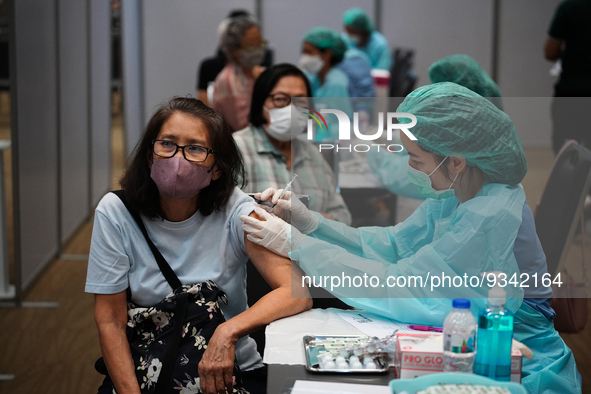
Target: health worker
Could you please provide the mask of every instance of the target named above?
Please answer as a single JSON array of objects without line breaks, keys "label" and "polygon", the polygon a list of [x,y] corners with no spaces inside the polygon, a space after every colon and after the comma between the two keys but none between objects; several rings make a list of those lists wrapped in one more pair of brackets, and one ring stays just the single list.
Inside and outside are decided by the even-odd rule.
[{"label": "health worker", "polygon": [[346,32],[343,37],[348,47],[358,49],[367,54],[370,60],[372,69],[379,69],[390,70],[392,63],[392,58],[387,40],[380,32],[376,31],[374,26],[368,15],[360,8],[351,8],[344,13],[342,18]]},{"label": "health worker", "polygon": [[[268,189],[260,195],[261,199],[278,203],[273,210],[274,215],[257,207],[256,212],[266,221],[241,216],[248,239],[281,255],[288,256],[310,276],[369,277],[378,281],[361,286],[323,286],[349,305],[383,315],[401,322],[441,326],[451,309],[451,298],[462,297],[471,298],[473,314],[485,308],[488,286],[479,287],[474,285],[455,287],[450,284],[436,287],[409,285],[393,286],[390,277],[396,280],[413,277],[425,279],[432,275],[453,277],[479,277],[483,272],[502,271],[508,278],[521,276],[513,247],[520,241],[519,229],[522,223],[525,194],[520,184],[528,169],[521,144],[511,119],[490,102],[468,89],[453,83],[439,83],[422,87],[411,93],[396,111],[410,113],[417,117],[417,125],[411,129],[416,141],[402,133],[402,142],[409,155],[407,171],[409,179],[427,199],[407,220],[393,227],[369,227],[356,229],[324,218],[319,214],[309,211],[288,193],[280,199],[281,190]],[[552,319],[523,300],[523,288],[507,284],[507,308],[515,315],[514,338],[529,347],[535,353],[532,359],[523,361],[522,384],[530,393],[581,392],[581,378],[572,353],[554,328]],[[522,236],[539,243],[533,224]],[[291,225],[282,221],[289,213]]]},{"label": "health worker", "polygon": [[[503,110],[501,93],[499,87],[480,65],[470,56],[463,54],[456,54],[439,59],[431,65],[428,72],[431,83],[452,82],[467,88],[492,102],[501,110]],[[408,153],[404,151],[393,154],[385,150],[375,151],[371,150],[366,157],[372,172],[390,192],[404,197],[423,200],[425,199],[409,181],[406,172]]]},{"label": "health worker", "polygon": [[[353,112],[351,101],[349,97],[349,79],[345,73],[337,67],[343,60],[347,49],[346,45],[337,32],[325,27],[315,27],[308,31],[303,40],[302,53],[297,66],[304,71],[310,83],[316,109],[331,108],[340,109],[352,118]],[[338,130],[336,117],[332,115],[325,120],[329,123],[328,129],[335,132]],[[319,142],[332,136],[324,133],[316,133],[316,141]]]}]

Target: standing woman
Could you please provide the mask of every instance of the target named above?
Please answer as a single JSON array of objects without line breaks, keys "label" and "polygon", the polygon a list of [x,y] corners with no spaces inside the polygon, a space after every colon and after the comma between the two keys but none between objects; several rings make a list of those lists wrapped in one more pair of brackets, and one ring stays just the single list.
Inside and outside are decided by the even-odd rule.
[{"label": "standing woman", "polygon": [[[266,391],[266,371],[254,342],[247,334],[274,320],[306,310],[311,306],[311,299],[291,297],[292,267],[289,260],[278,256],[245,239],[239,216],[251,214],[255,206],[252,200],[237,187],[237,180],[243,171],[241,158],[224,119],[200,101],[192,98],[174,98],[159,108],[152,117],[121,183],[128,205],[139,214],[150,238],[184,286],[211,280],[227,295],[228,303],[220,305],[227,321],[216,327],[198,366],[191,374],[179,378],[180,389],[199,386],[204,393],[232,392],[232,372],[235,358],[243,374],[244,387],[252,393]],[[128,301],[140,307],[151,307],[171,293],[171,288],[160,269],[140,229],[121,200],[110,192],[101,201],[96,209],[85,291],[95,295],[95,316],[102,353],[109,374],[98,393],[140,393],[140,387],[126,334]],[[249,308],[246,295],[246,264],[249,258],[273,290]],[[159,373],[149,370],[143,381],[156,379]],[[200,335],[188,332],[184,335]]]},{"label": "standing woman", "polygon": [[265,56],[267,46],[261,35],[260,29],[257,23],[249,17],[243,16],[232,19],[221,38],[221,48],[228,61],[227,64],[214,81],[214,89],[211,107],[222,115],[230,125],[232,132],[242,129],[248,125],[248,114],[254,81],[263,70],[260,65]]}]

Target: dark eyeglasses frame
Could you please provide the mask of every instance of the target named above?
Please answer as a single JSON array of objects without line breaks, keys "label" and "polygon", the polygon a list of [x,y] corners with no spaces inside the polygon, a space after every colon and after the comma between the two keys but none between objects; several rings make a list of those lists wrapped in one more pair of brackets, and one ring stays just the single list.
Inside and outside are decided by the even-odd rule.
[{"label": "dark eyeglasses frame", "polygon": [[276,94],[271,94],[267,97],[269,97],[272,99],[274,106],[275,104],[275,96],[286,97],[288,98],[288,102],[285,106],[281,107],[277,107],[277,106],[274,108],[283,108],[288,106],[293,103],[294,99],[297,101],[299,100],[297,99],[302,99],[305,97],[293,97],[293,98],[284,93],[274,93]]},{"label": "dark eyeglasses frame", "polygon": [[[157,156],[165,158],[171,158],[175,156],[179,149],[182,149],[183,157],[188,161],[196,163],[201,163],[206,161],[210,154],[218,153],[217,152],[209,148],[200,145],[194,144],[186,145],[182,146],[168,140],[154,139],[152,142],[152,152]],[[187,158],[184,147],[194,146],[205,149],[207,153],[205,159],[201,161],[197,161],[193,160]],[[162,141],[170,143],[176,147],[175,151],[169,156],[163,156],[155,152],[154,144],[159,141]]]}]

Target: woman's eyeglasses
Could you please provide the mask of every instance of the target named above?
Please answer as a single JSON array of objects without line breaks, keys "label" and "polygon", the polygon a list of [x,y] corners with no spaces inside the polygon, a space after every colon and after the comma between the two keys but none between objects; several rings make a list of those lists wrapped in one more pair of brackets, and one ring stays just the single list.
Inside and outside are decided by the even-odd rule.
[{"label": "woman's eyeglasses", "polygon": [[209,155],[210,154],[217,153],[211,149],[198,145],[183,145],[185,146],[178,145],[171,141],[154,139],[152,140],[153,148],[153,153],[158,156],[166,158],[171,158],[177,153],[178,149],[182,150],[184,158],[189,161],[198,163],[206,161]]},{"label": "woman's eyeglasses", "polygon": [[275,108],[282,108],[287,106],[292,103],[296,106],[306,106],[308,103],[307,98],[301,97],[294,97],[292,98],[286,94],[282,93],[278,93],[269,95],[272,101]]}]

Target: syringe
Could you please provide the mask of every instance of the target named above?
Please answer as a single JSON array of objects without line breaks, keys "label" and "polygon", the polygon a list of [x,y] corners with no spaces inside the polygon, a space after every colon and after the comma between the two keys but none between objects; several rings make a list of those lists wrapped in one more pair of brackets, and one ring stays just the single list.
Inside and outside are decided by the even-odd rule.
[{"label": "syringe", "polygon": [[[278,199],[279,200],[285,195],[286,191],[291,188],[292,182],[299,176],[296,174],[294,174],[294,177],[288,182],[286,186],[283,190]],[[276,202],[274,205],[273,203],[273,209],[277,204]]]}]

